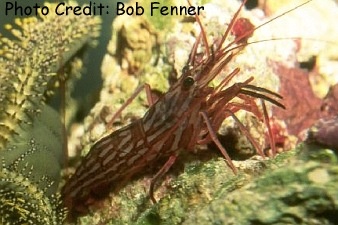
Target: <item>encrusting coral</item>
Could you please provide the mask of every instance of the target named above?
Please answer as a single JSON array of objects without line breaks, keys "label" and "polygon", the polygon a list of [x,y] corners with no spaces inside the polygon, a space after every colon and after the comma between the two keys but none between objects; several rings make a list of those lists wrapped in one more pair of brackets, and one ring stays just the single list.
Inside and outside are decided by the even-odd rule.
[{"label": "encrusting coral", "polygon": [[[65,216],[65,212],[56,193],[64,158],[62,146],[63,141],[60,117],[57,112],[45,104],[45,94],[50,90],[51,84],[66,71],[71,71],[64,68],[69,67],[74,56],[87,45],[92,45],[99,32],[101,22],[99,17],[77,16],[70,14],[66,16],[58,16],[53,13],[15,20],[15,25],[5,25],[12,35],[12,39],[0,36],[0,158],[0,224],[61,224]],[[56,4],[46,4],[49,9],[55,8]],[[67,4],[74,6],[77,2],[68,2]]]}]

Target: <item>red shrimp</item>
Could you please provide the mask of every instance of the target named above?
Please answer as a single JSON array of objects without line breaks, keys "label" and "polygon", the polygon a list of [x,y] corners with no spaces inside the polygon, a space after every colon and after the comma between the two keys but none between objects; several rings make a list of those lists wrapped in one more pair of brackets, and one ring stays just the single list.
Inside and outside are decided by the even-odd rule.
[{"label": "red shrimp", "polygon": [[[247,45],[246,41],[257,28],[251,28],[236,34],[235,40],[226,45],[224,44],[226,39],[231,32],[234,24],[243,6],[243,4],[235,14],[221,38],[213,43],[210,48],[202,25],[198,16],[196,19],[200,26],[201,32],[191,51],[189,60],[177,82],[173,84],[167,92],[154,103],[152,103],[144,116],[124,127],[111,133],[99,140],[93,145],[76,170],[75,174],[68,180],[62,190],[62,198],[70,214],[85,213],[88,206],[105,192],[115,190],[148,167],[161,159],[167,160],[165,164],[152,180],[150,187],[150,198],[154,201],[153,193],[155,181],[169,169],[174,163],[181,151],[192,150],[198,145],[214,142],[235,174],[237,171],[226,151],[217,138],[216,133],[225,119],[230,116],[237,121],[241,129],[255,147],[260,155],[265,156],[259,146],[236,117],[234,113],[240,110],[246,110],[257,116],[261,116],[255,101],[258,98],[265,100],[279,107],[285,108],[279,101],[282,97],[274,92],[251,84],[253,76],[242,82],[236,83],[229,87],[229,83],[241,70],[236,67],[231,73],[224,77],[218,86],[214,87],[209,86],[210,82],[220,76],[221,72],[239,51]],[[202,57],[196,53],[199,46],[204,46],[205,52]],[[236,98],[242,101],[232,101]]]}]

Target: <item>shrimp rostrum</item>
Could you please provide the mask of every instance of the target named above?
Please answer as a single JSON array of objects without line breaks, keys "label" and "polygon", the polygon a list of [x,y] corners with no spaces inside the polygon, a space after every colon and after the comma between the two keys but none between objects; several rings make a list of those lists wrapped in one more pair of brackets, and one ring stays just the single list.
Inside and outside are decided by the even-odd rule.
[{"label": "shrimp rostrum", "polygon": [[[105,190],[114,190],[133,176],[138,174],[160,159],[168,160],[152,180],[150,187],[150,197],[154,202],[153,191],[155,181],[168,170],[182,151],[187,150],[192,150],[198,145],[214,142],[226,159],[227,163],[236,174],[237,170],[226,151],[217,138],[216,133],[225,119],[230,116],[238,120],[234,114],[240,110],[251,111],[255,116],[260,116],[255,100],[259,98],[280,107],[285,107],[279,102],[281,96],[264,88],[258,87],[251,84],[253,77],[238,83],[229,84],[233,78],[241,71],[236,67],[232,72],[225,76],[221,73],[227,65],[246,44],[245,40],[253,33],[253,29],[238,36],[230,43],[224,44],[241,9],[239,9],[228,27],[220,39],[209,45],[202,25],[197,16],[196,19],[201,28],[201,32],[192,48],[188,62],[182,71],[181,75],[165,94],[152,104],[144,116],[128,125],[105,136],[94,144],[89,152],[84,158],[74,174],[66,183],[62,191],[64,203],[70,212],[86,212],[86,208]],[[222,79],[216,87],[211,87],[210,82],[221,75]],[[197,49],[203,47],[204,51],[203,55],[197,54]],[[260,148],[252,138],[248,137],[255,147]],[[264,156],[263,152],[257,148],[258,153]],[[237,97],[242,101],[233,101]]]}]

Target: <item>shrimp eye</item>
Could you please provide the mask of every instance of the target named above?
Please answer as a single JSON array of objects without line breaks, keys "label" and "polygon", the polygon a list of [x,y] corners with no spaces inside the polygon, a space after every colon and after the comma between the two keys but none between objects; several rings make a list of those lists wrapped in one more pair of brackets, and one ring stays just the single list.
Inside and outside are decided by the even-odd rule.
[{"label": "shrimp eye", "polygon": [[187,76],[183,81],[183,88],[186,90],[190,88],[195,82],[194,78],[190,76]]}]

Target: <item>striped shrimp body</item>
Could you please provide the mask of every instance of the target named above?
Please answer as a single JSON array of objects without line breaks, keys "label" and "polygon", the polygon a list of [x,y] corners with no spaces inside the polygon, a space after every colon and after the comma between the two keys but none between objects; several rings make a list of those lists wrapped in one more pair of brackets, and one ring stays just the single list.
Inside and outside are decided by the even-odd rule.
[{"label": "striped shrimp body", "polygon": [[[211,51],[202,25],[197,16],[196,19],[201,28],[201,33],[197,39],[190,54],[190,58],[177,81],[160,99],[153,103],[143,117],[120,129],[113,132],[96,142],[82,161],[75,173],[66,183],[62,190],[63,201],[71,214],[85,213],[88,207],[94,200],[103,195],[106,191],[115,190],[148,167],[154,164],[160,159],[168,160],[160,171],[154,176],[150,186],[150,197],[154,202],[153,191],[155,181],[169,169],[179,155],[181,151],[195,149],[196,145],[214,142],[219,148],[232,170],[236,173],[237,171],[226,151],[216,137],[216,133],[224,119],[230,116],[236,119],[234,113],[240,110],[247,110],[257,116],[261,115],[254,100],[258,97],[280,107],[284,106],[277,101],[282,97],[269,90],[251,85],[252,77],[240,83],[236,83],[229,87],[229,83],[240,71],[237,67],[229,74],[223,78],[219,85],[215,87],[209,87],[210,82],[220,75],[222,71],[232,59],[245,45],[242,41],[252,34],[255,28],[236,36],[234,41],[225,46],[224,42],[229,35],[243,5],[238,10],[220,40],[213,42]],[[197,49],[203,45],[205,51],[203,57],[197,56]],[[256,148],[260,148],[251,137],[247,135]],[[231,101],[238,97],[241,101]],[[262,151],[257,149],[259,153],[263,155]]]}]

